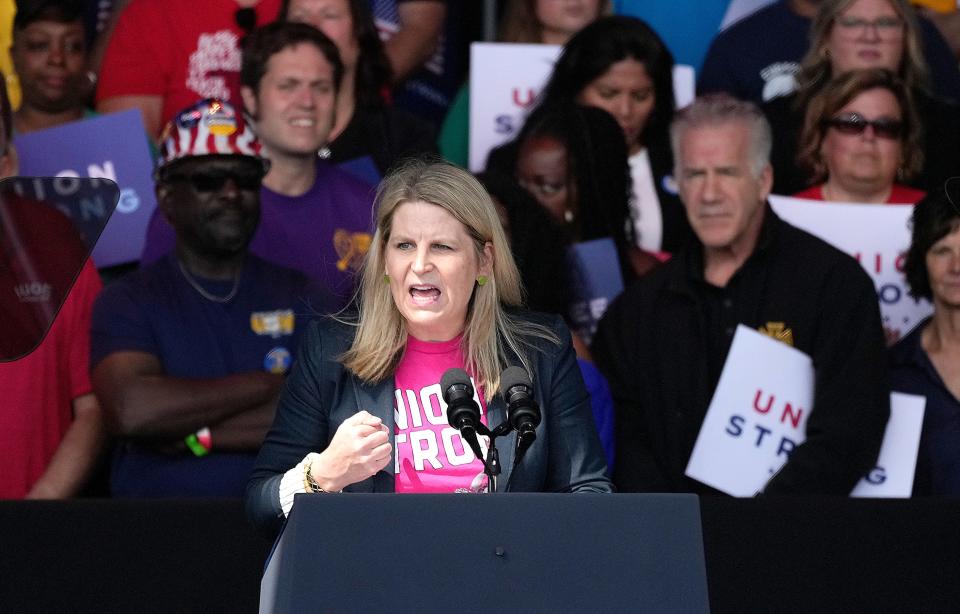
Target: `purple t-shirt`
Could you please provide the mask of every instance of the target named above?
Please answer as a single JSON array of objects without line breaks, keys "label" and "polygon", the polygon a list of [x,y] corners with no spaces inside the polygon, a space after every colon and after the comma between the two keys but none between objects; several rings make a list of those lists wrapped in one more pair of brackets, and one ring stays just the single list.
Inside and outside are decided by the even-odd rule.
[{"label": "purple t-shirt", "polygon": [[[261,188],[261,214],[259,226],[250,245],[250,251],[265,260],[302,272],[328,291],[333,300],[326,310],[336,311],[348,303],[353,294],[356,273],[370,244],[373,225],[372,214],[374,187],[318,159],[316,169],[317,176],[313,186],[303,195],[295,197],[284,196],[265,187]],[[150,264],[172,250],[175,238],[173,230],[157,209],[150,221],[140,265]]]}]

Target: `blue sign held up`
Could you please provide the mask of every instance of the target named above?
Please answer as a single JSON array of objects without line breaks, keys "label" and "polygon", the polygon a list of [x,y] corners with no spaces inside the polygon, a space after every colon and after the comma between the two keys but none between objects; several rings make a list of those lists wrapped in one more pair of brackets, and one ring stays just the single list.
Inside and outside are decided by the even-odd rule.
[{"label": "blue sign held up", "polygon": [[[52,199],[72,197],[70,178],[105,178],[116,182],[121,190],[120,201],[93,251],[93,258],[98,268],[132,262],[139,259],[148,223],[156,204],[152,176],[153,162],[139,110],[135,109],[92,118],[18,136],[14,140],[20,163],[20,174],[25,177],[62,177],[62,194],[47,195]],[[95,217],[106,209],[91,201],[84,211],[86,215]]]}]

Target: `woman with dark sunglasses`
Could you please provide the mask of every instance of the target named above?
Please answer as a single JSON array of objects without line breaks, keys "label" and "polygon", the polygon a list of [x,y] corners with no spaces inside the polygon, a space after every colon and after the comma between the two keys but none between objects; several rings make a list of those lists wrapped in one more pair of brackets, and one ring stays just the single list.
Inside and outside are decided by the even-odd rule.
[{"label": "woman with dark sunglasses", "polygon": [[763,106],[774,133],[771,161],[774,169],[774,194],[790,194],[810,186],[810,175],[798,164],[799,142],[807,109],[833,79],[853,70],[888,69],[899,78],[911,95],[911,107],[922,122],[923,136],[919,146],[924,153],[924,162],[910,178],[900,181],[915,188],[927,190],[942,184],[945,179],[960,173],[960,108],[953,102],[938,98],[932,91],[919,28],[914,10],[907,0],[822,0],[817,14],[811,24],[809,50],[797,75],[798,89],[794,95],[774,99]]},{"label": "woman with dark sunglasses", "polygon": [[913,178],[923,166],[920,128],[909,91],[893,73],[882,68],[850,71],[831,81],[807,106],[800,142],[798,161],[815,185],[796,194],[800,198],[841,202],[914,204],[924,196],[925,192],[900,184]]}]

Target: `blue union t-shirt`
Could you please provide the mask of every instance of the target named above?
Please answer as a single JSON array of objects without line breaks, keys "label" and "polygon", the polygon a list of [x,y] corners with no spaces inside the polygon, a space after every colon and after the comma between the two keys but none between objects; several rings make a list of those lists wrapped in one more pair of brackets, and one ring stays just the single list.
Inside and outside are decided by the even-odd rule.
[{"label": "blue union t-shirt", "polygon": [[[234,298],[224,303],[208,300],[187,282],[172,253],[156,262],[107,286],[98,298],[94,308],[91,339],[91,367],[95,367],[108,354],[120,351],[141,351],[157,356],[168,376],[191,378],[213,378],[254,371],[286,372],[295,356],[301,332],[315,313],[311,305],[325,300],[303,274],[248,255]],[[199,459],[191,454],[173,455],[155,453],[130,441],[119,444],[112,466],[111,489],[116,496],[242,496],[256,453],[220,453],[216,451]],[[207,293],[224,297],[232,291],[233,283],[197,279]]]}]

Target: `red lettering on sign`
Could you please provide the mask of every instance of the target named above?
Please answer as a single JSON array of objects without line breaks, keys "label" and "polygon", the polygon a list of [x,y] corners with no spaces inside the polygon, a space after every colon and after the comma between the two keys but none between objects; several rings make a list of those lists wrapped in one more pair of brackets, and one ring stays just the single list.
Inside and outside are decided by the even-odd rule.
[{"label": "red lettering on sign", "polygon": [[803,414],[803,408],[797,407],[795,412],[789,401],[785,406],[781,418],[781,422],[786,423],[788,419],[794,428],[798,428]]},{"label": "red lettering on sign", "polygon": [[512,100],[514,104],[523,108],[529,107],[534,103],[536,95],[533,88],[528,88],[526,92],[526,100],[520,100],[521,92],[519,88],[512,88]]},{"label": "red lettering on sign", "polygon": [[766,407],[761,409],[760,402],[760,398],[762,393],[762,389],[758,389],[754,401],[754,409],[759,413],[763,414],[767,414],[770,410],[774,401],[775,396],[770,395],[767,400]]},{"label": "red lettering on sign", "polygon": [[902,253],[898,255],[895,261],[895,267],[897,271],[902,273],[904,270],[904,262],[905,264],[906,253]]},{"label": "red lettering on sign", "polygon": [[[803,410],[800,406],[795,407],[788,401],[784,406],[782,411],[780,420],[782,424],[790,423],[795,428],[799,428],[803,415]],[[764,415],[770,413],[775,401],[775,395],[767,395],[764,402],[762,397],[764,396],[762,389],[758,389],[755,395],[753,403],[753,407],[756,412]]]}]

